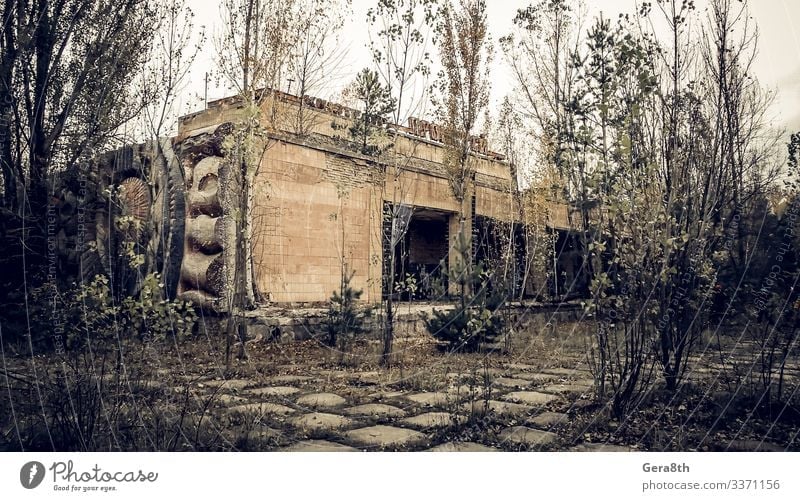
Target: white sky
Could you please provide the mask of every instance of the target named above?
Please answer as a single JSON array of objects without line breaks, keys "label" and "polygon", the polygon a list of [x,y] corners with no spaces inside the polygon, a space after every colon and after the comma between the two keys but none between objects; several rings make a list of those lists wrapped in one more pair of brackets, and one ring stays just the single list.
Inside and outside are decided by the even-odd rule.
[{"label": "white sky", "polygon": [[[768,88],[776,90],[777,98],[772,110],[774,126],[787,128],[791,131],[800,131],[800,0],[749,0],[750,10],[760,30],[760,50],[754,69],[759,80]],[[213,33],[220,30],[221,19],[218,0],[188,0],[196,15],[196,24],[206,26],[210,36],[193,69],[192,78],[186,89],[180,114],[186,114],[203,108],[204,73],[215,69],[214,60]],[[353,10],[343,30],[343,43],[349,46],[346,72],[353,75],[362,67],[370,65],[370,58],[365,46],[368,40],[365,12],[376,0],[353,0]],[[532,2],[515,0],[487,0],[490,30],[495,41],[511,31],[513,18],[517,9],[526,7]],[[492,101],[496,103],[513,90],[513,83],[510,73],[505,67],[502,55],[497,49],[492,71]],[[605,16],[613,19],[621,12],[631,13],[635,10],[636,0],[586,0],[591,18],[603,12]],[[224,97],[228,93],[214,85],[213,80],[209,85],[209,100]],[[703,1],[699,0],[697,5],[703,9]]]}]

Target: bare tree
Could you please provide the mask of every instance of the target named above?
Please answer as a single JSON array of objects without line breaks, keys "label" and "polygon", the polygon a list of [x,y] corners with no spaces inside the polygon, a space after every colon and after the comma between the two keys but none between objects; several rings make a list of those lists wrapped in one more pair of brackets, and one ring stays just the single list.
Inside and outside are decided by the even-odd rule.
[{"label": "bare tree", "polygon": [[153,44],[143,73],[136,83],[143,88],[143,93],[154,97],[143,110],[139,119],[143,122],[140,133],[154,139],[177,131],[177,119],[180,113],[178,99],[181,93],[185,90],[193,63],[206,41],[205,26],[196,26],[194,21],[195,13],[187,4],[186,0],[175,0],[164,4],[159,11],[161,22],[155,31]]},{"label": "bare tree", "polygon": [[[550,256],[554,257],[554,231],[549,231],[551,203],[554,198],[554,187],[558,186],[561,178],[552,164],[540,164],[539,155],[530,148],[531,132],[526,130],[530,117],[525,113],[520,111],[514,100],[506,95],[500,108],[496,131],[498,143],[510,167],[511,181],[509,196],[510,207],[508,212],[517,216],[524,243],[524,261],[517,299],[521,301],[532,287],[536,287],[534,294],[539,297],[546,295],[547,280],[555,268],[550,260]],[[511,263],[505,262],[505,269],[509,268]],[[513,253],[508,252],[509,260]]]},{"label": "bare tree", "polygon": [[176,186],[181,182],[169,139],[162,137],[177,130],[177,119],[180,112],[178,98],[187,85],[192,66],[206,39],[204,26],[197,29],[194,23],[194,13],[184,0],[179,0],[162,5],[160,17],[162,21],[155,33],[155,39],[143,73],[135,84],[141,87],[142,93],[153,97],[138,119],[139,124],[133,132],[133,140],[147,140],[151,146],[154,164],[150,166],[150,180],[147,184],[151,201],[160,195],[164,200],[162,214],[147,219],[148,250],[145,254],[144,275],[159,269],[167,286],[161,290],[171,296],[176,288],[183,243],[176,237],[184,232],[175,230],[173,226],[183,226],[182,214],[171,214],[170,209],[176,210],[182,203],[181,197],[184,192]]},{"label": "bare tree", "polygon": [[554,165],[565,184],[568,177],[562,157],[564,135],[566,124],[566,105],[571,97],[576,69],[571,57],[577,50],[581,41],[583,19],[586,9],[581,2],[565,0],[542,0],[523,9],[519,9],[514,19],[515,31],[499,40],[506,60],[513,73],[516,85],[514,102],[524,116],[526,125],[530,126],[531,142],[541,162]]},{"label": "bare tree", "polygon": [[594,329],[587,352],[600,398],[609,398],[614,415],[623,417],[646,396],[652,380],[654,357],[652,346],[654,334],[653,291],[662,276],[664,251],[674,243],[661,240],[657,226],[668,219],[662,204],[654,203],[662,187],[653,160],[655,146],[649,135],[651,114],[659,114],[658,79],[652,62],[659,50],[648,38],[631,35],[631,25],[623,21],[613,24],[602,16],[587,30],[585,46],[575,56],[577,68],[572,98],[566,106],[564,161],[568,161],[572,190],[570,199],[580,210],[583,271],[591,281],[585,310],[593,317]]},{"label": "bare tree", "polygon": [[225,82],[244,99],[251,103],[263,103],[270,92],[280,88],[280,82],[291,54],[290,49],[294,42],[297,0],[223,0],[221,11],[225,29],[214,41],[218,54],[218,69]]},{"label": "bare tree", "polygon": [[[458,4],[449,1],[441,5],[438,15],[437,33],[442,69],[437,79],[436,85],[438,92],[435,98],[438,119],[445,129],[444,140],[446,148],[444,164],[451,190],[459,206],[460,227],[458,232],[463,234],[466,215],[465,202],[470,193],[470,188],[475,169],[476,160],[473,154],[473,143],[479,120],[489,101],[489,64],[492,58],[492,47],[489,35],[486,14],[486,4],[484,0],[461,0]],[[466,292],[463,285],[459,288],[463,304]]]},{"label": "bare tree", "polygon": [[[148,0],[99,1],[73,0],[58,2],[24,2],[8,0],[0,4],[3,27],[0,42],[0,155],[4,187],[4,203],[7,208],[44,218],[52,175],[72,167],[80,159],[89,157],[115,139],[121,127],[139,114],[149,96],[139,94],[131,83],[144,68],[155,31],[160,23],[158,3]],[[30,243],[38,252],[43,250],[34,242]]]},{"label": "bare tree", "polygon": [[[782,156],[777,154],[778,141],[783,131],[772,129],[767,111],[775,95],[764,91],[753,75],[753,64],[758,53],[759,32],[750,15],[747,1],[712,0],[709,6],[701,35],[703,42],[699,51],[699,66],[708,83],[702,90],[702,98],[709,117],[709,173],[701,200],[710,213],[710,223],[724,238],[713,239],[709,245],[714,251],[718,296],[726,305],[720,323],[739,318],[746,319],[745,331],[759,348],[764,389],[760,402],[768,407],[772,397],[772,371],[777,346],[796,337],[794,307],[787,308],[797,276],[790,259],[781,257],[793,246],[794,238],[784,232],[795,206],[792,200],[788,214],[775,218],[769,207],[770,194],[778,191],[775,180],[781,178]],[[789,180],[795,175],[790,142]],[[794,187],[790,182],[788,197],[794,200]],[[764,234],[770,234],[769,242],[763,242]],[[776,263],[781,271],[776,274]],[[782,389],[779,382],[779,398]]]},{"label": "bare tree", "polygon": [[414,116],[424,115],[426,80],[429,74],[430,62],[428,47],[437,0],[388,0],[379,2],[377,6],[368,11],[367,20],[371,27],[370,36],[370,48],[378,73],[394,103],[391,119],[396,126],[390,133],[391,137],[384,187],[389,183],[391,192],[383,195],[391,198],[390,212],[383,216],[391,218],[391,233],[388,237],[388,256],[384,256],[384,260],[388,260],[388,273],[383,279],[388,293],[384,305],[382,366],[390,365],[395,334],[394,329],[394,301],[393,294],[396,259],[395,250],[399,242],[400,226],[404,226],[407,206],[402,202],[408,195],[409,186],[403,182],[401,174],[413,159],[417,144],[412,140],[410,146],[402,151],[397,147],[402,137],[398,127]]},{"label": "bare tree", "polygon": [[290,130],[301,136],[307,136],[318,122],[318,113],[306,104],[307,97],[328,98],[321,94],[331,88],[337,80],[341,78],[341,68],[347,54],[347,47],[341,44],[340,32],[344,22],[344,16],[350,6],[351,0],[300,0],[296,8],[297,18],[293,26],[296,31],[293,35],[294,41],[288,67],[288,79],[287,92],[296,94],[300,98],[296,109],[289,118]]},{"label": "bare tree", "polygon": [[243,314],[250,305],[249,285],[252,269],[250,244],[252,227],[249,215],[253,196],[253,179],[257,174],[263,157],[270,145],[268,130],[275,126],[278,104],[275,95],[290,57],[296,31],[293,27],[296,17],[294,0],[224,0],[222,7],[225,30],[216,41],[220,74],[237,93],[242,102],[242,111],[226,144],[226,160],[231,178],[230,200],[227,220],[233,219],[236,246],[233,252],[233,270],[229,271],[229,281],[234,290],[228,293],[228,314],[226,360],[230,361],[230,346],[234,337],[238,334],[239,344],[238,358],[246,358],[247,327]]},{"label": "bare tree", "polygon": [[[568,102],[564,159],[568,162],[588,244],[583,255],[591,281],[588,310],[596,319],[597,327],[590,353],[601,394],[611,388],[614,413],[626,414],[649,389],[649,373],[654,362],[659,365],[668,391],[678,392],[701,334],[710,326],[710,308],[725,259],[740,259],[741,231],[736,222],[743,207],[764,197],[768,179],[774,178],[774,163],[763,117],[766,101],[758,85],[746,77],[755,45],[740,4],[723,0],[711,3],[709,18],[701,31],[693,27],[698,20],[692,1],[666,0],[648,4],[641,10],[638,25],[623,17],[615,26],[601,17],[587,33],[585,48],[575,56],[577,67],[572,99]],[[656,24],[669,34],[656,43]]]},{"label": "bare tree", "polygon": [[775,137],[769,137],[765,115],[770,99],[749,75],[757,49],[757,34],[748,16],[746,2],[715,0],[709,3],[708,17],[699,32],[692,27],[694,3],[675,1],[656,3],[660,16],[669,28],[669,40],[660,60],[663,69],[660,117],[652,117],[658,129],[660,146],[655,152],[663,189],[662,198],[669,223],[664,229],[665,236],[681,243],[669,249],[665,266],[670,272],[664,287],[659,287],[658,358],[669,389],[675,392],[687,368],[688,359],[702,331],[708,327],[709,304],[719,277],[719,251],[723,251],[732,266],[741,270],[748,257],[744,240],[745,225],[734,225],[742,211],[764,194],[767,186],[774,179],[777,166],[774,156]]}]

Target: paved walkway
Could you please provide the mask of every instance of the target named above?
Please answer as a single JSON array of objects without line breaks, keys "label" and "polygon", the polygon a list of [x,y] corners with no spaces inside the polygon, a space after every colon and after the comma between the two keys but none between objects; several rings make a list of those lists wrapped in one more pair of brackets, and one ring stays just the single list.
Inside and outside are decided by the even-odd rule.
[{"label": "paved walkway", "polygon": [[[439,388],[410,389],[407,381],[382,381],[383,373],[336,370],[301,371],[271,377],[259,382],[247,380],[209,380],[194,384],[198,396],[215,394],[215,415],[220,421],[247,428],[249,438],[264,439],[264,444],[250,443],[248,448],[296,451],[362,451],[385,450],[420,451],[564,450],[572,448],[559,437],[559,429],[568,423],[572,411],[593,394],[593,382],[587,370],[559,367],[543,369],[521,364],[508,364],[502,367],[490,369],[488,387],[481,370],[477,375],[478,382],[469,382],[475,375],[446,373]],[[484,416],[488,412],[502,425],[487,442],[459,440],[459,431]],[[613,450],[600,444],[581,444],[580,450]]]}]

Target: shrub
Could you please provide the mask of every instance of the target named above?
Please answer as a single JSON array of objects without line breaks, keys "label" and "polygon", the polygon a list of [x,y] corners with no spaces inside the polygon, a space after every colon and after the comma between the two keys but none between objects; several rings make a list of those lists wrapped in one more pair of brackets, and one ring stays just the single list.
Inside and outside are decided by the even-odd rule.
[{"label": "shrub", "polygon": [[30,302],[33,322],[31,329],[32,342],[38,346],[75,350],[88,346],[94,349],[103,347],[107,344],[116,344],[118,338],[136,337],[141,340],[154,341],[172,339],[182,339],[190,335],[197,320],[193,305],[184,301],[164,299],[159,274],[155,273],[143,277],[138,295],[127,296],[118,301],[113,298],[109,278],[104,275],[97,275],[89,282],[77,286],[63,294],[53,293],[52,286],[45,286],[33,291]]},{"label": "shrub", "polygon": [[490,275],[485,269],[483,263],[473,266],[470,262],[470,247],[465,238],[461,237],[458,244],[453,250],[459,254],[458,266],[448,270],[443,262],[441,266],[445,269],[449,282],[458,284],[460,292],[461,299],[454,309],[446,311],[434,309],[431,318],[422,317],[427,329],[437,340],[442,342],[441,348],[451,352],[473,352],[478,350],[482,344],[494,342],[501,334],[505,325],[500,310],[505,300],[505,295],[500,291],[490,292]]},{"label": "shrub", "polygon": [[[169,450],[224,447],[219,430],[209,430],[203,424],[210,402],[198,402],[187,390],[178,395],[154,369],[159,343],[182,339],[191,333],[197,317],[192,306],[184,301],[162,300],[162,286],[158,273],[142,278],[138,294],[114,300],[109,278],[102,274],[61,294],[50,285],[34,290],[30,297],[31,311],[31,340],[39,351],[50,349],[43,357],[30,357],[26,371],[36,375],[35,379],[21,378],[8,388],[9,400],[17,402],[14,429],[18,430],[19,446],[36,450]],[[11,429],[9,420],[0,418],[0,428]]]},{"label": "shrub", "polygon": [[452,352],[473,352],[478,350],[483,343],[493,343],[501,333],[504,326],[501,316],[497,315],[495,310],[482,305],[464,308],[457,307],[451,310],[443,311],[434,309],[431,318],[424,319],[427,330],[438,340],[443,342],[442,348]]},{"label": "shrub", "polygon": [[344,353],[349,347],[357,336],[365,331],[365,323],[372,311],[368,308],[360,308],[357,303],[364,291],[352,287],[351,282],[355,272],[348,273],[346,267],[343,270],[339,291],[334,291],[331,297],[329,309],[327,313],[326,329],[327,333],[327,345],[338,348]]},{"label": "shrub", "polygon": [[142,338],[147,335],[156,340],[162,340],[174,337],[180,340],[188,337],[191,333],[197,318],[194,308],[190,303],[179,300],[170,300],[164,299],[163,291],[164,285],[161,281],[158,272],[147,275],[143,280],[141,290],[138,297],[126,297],[122,302],[122,314],[126,331],[137,333]]}]

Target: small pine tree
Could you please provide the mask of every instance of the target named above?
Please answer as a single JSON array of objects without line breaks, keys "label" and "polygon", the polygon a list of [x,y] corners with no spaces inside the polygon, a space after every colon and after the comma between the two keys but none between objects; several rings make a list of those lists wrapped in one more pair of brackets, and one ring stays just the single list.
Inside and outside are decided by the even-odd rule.
[{"label": "small pine tree", "polygon": [[499,313],[505,298],[502,294],[491,293],[488,286],[490,276],[482,263],[472,264],[470,258],[470,247],[467,239],[461,234],[453,251],[458,253],[455,266],[449,269],[442,263],[450,282],[458,284],[461,299],[454,309],[446,311],[434,309],[431,318],[423,318],[427,329],[437,340],[444,342],[442,348],[450,352],[475,352],[485,343],[493,343],[501,333],[504,327],[503,317]]},{"label": "small pine tree", "polygon": [[348,272],[347,267],[343,266],[340,287],[340,291],[334,291],[331,297],[329,309],[327,315],[327,344],[331,347],[336,347],[343,352],[357,336],[365,331],[365,323],[372,311],[368,308],[361,308],[357,304],[364,291],[355,289],[350,284],[356,272]]},{"label": "small pine tree", "polygon": [[358,103],[361,113],[353,122],[348,131],[352,140],[358,143],[361,153],[367,155],[375,155],[380,153],[380,148],[371,143],[383,124],[394,110],[395,106],[395,99],[391,96],[391,92],[381,82],[378,73],[365,67],[358,75],[347,91]]}]

